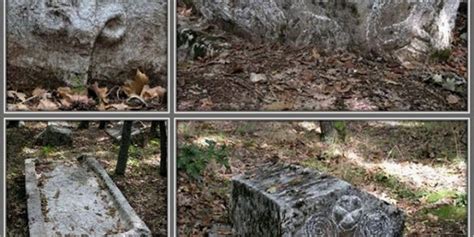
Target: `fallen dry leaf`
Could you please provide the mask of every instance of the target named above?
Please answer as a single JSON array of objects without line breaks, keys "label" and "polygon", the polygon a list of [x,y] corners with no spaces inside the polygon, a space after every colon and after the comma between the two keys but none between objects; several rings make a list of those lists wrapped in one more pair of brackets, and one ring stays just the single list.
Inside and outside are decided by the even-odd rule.
[{"label": "fallen dry leaf", "polygon": [[336,91],[341,93],[345,93],[350,91],[352,87],[352,85],[346,82],[341,82],[339,81],[335,83],[334,87]]},{"label": "fallen dry leaf", "polygon": [[458,97],[454,95],[449,95],[447,98],[447,102],[450,104],[456,104],[460,101],[459,97]]},{"label": "fallen dry leaf", "polygon": [[33,96],[38,97],[44,97],[44,96],[47,92],[46,90],[38,87],[34,89],[32,93]]},{"label": "fallen dry leaf", "polygon": [[156,98],[160,98],[160,99],[164,97],[166,92],[166,89],[160,86],[155,86],[157,87],[150,88],[149,85],[145,85],[140,95],[144,100],[150,100]]},{"label": "fallen dry leaf", "polygon": [[292,109],[293,105],[289,103],[285,102],[274,102],[276,103],[269,104],[264,106],[264,110],[273,111],[281,111],[288,110]]},{"label": "fallen dry leaf", "polygon": [[137,71],[133,81],[129,80],[124,83],[126,84],[122,86],[122,88],[127,95],[127,96],[136,95],[140,95],[145,85],[149,84],[149,79],[147,75],[143,73],[138,69],[137,70]]},{"label": "fallen dry leaf", "polygon": [[37,109],[43,111],[47,111],[58,110],[58,108],[59,108],[57,104],[46,98],[42,98],[44,99],[41,99],[37,107]]},{"label": "fallen dry leaf", "polygon": [[202,108],[206,108],[208,109],[212,108],[212,107],[214,104],[211,99],[210,97],[206,98],[200,100],[201,106]]},{"label": "fallen dry leaf", "polygon": [[321,56],[316,48],[313,48],[312,51],[312,58],[315,60],[319,60]]},{"label": "fallen dry leaf", "polygon": [[105,109],[110,110],[110,109],[115,110],[126,110],[130,108],[130,106],[128,106],[128,105],[124,103],[119,103],[121,104],[115,104],[107,105],[105,108]]},{"label": "fallen dry leaf", "polygon": [[107,93],[108,91],[107,87],[100,88],[98,85],[98,82],[96,82],[92,85],[92,89],[99,99],[100,101],[99,105],[106,103],[106,105],[109,101],[107,97]]},{"label": "fallen dry leaf", "polygon": [[74,93],[73,92],[69,87],[59,87],[57,90],[59,96],[63,98],[59,100],[61,101],[60,102],[63,106],[68,107],[75,103],[85,104],[89,104],[93,101],[86,95],[86,91],[84,91],[78,94]]},{"label": "fallen dry leaf", "polygon": [[16,104],[8,104],[8,108],[6,109],[13,111],[28,111],[30,110],[29,107],[22,103],[18,103]]},{"label": "fallen dry leaf", "polygon": [[7,91],[7,96],[8,98],[12,98],[20,100],[22,102],[24,102],[26,99],[26,94],[19,92],[11,90]]}]

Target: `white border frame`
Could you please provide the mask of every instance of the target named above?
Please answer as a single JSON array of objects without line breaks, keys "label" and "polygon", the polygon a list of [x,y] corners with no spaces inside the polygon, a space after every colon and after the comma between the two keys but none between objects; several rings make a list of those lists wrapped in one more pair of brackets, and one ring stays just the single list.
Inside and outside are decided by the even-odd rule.
[{"label": "white border frame", "polygon": [[171,222],[170,222],[172,211],[170,203],[172,190],[170,190],[172,180],[170,175],[172,170],[171,162],[175,159],[171,159],[170,154],[170,143],[171,145],[170,135],[172,131],[170,131],[170,118],[158,118],[154,119],[150,118],[130,118],[126,117],[116,118],[95,118],[91,117],[77,118],[61,118],[57,117],[47,118],[36,118],[18,117],[13,118],[3,118],[3,127],[4,131],[3,137],[4,149],[3,156],[4,158],[2,162],[3,166],[3,180],[4,178],[3,197],[4,202],[3,205],[4,209],[3,224],[4,225],[3,236],[8,236],[6,235],[7,227],[7,216],[6,205],[7,201],[6,197],[6,183],[7,143],[6,136],[7,132],[6,127],[7,127],[6,122],[11,120],[15,121],[16,120],[34,122],[62,121],[71,121],[76,122],[84,120],[88,120],[92,122],[101,121],[114,121],[133,120],[146,122],[155,120],[158,121],[166,121],[167,135],[167,177],[167,236],[171,231]]}]

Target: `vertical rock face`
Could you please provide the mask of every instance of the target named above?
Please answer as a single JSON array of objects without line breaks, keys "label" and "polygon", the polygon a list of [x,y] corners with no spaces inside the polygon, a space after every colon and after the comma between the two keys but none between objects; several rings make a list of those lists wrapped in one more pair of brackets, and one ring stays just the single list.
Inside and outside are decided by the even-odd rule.
[{"label": "vertical rock face", "polygon": [[365,1],[345,0],[341,1],[283,0],[246,0],[242,1],[222,0],[194,0],[196,8],[208,19],[222,24],[228,29],[265,39],[287,41],[300,45],[308,45],[313,44],[325,49],[344,48],[353,48],[366,52],[373,51],[387,58],[393,58],[404,62],[423,57],[432,50],[437,50],[449,48],[451,40],[451,34],[455,21],[460,0],[401,1],[393,0],[373,0]]},{"label": "vertical rock face", "polygon": [[59,84],[73,86],[84,85],[87,80],[97,80],[112,84],[119,84],[130,77],[134,70],[140,67],[145,70],[148,74],[156,77],[166,71],[167,23],[167,0],[148,1],[144,0],[134,1],[113,1],[101,0],[85,1],[63,0],[41,0],[35,1],[22,0],[7,2],[7,81],[9,86],[26,88]]},{"label": "vertical rock face", "polygon": [[231,214],[234,230],[237,236],[357,236],[361,237],[378,236],[402,236],[404,225],[404,215],[401,210],[367,193],[355,188],[348,183],[333,177],[310,170],[292,166],[283,167],[279,166],[273,166],[261,170],[251,175],[233,178],[232,205]]}]

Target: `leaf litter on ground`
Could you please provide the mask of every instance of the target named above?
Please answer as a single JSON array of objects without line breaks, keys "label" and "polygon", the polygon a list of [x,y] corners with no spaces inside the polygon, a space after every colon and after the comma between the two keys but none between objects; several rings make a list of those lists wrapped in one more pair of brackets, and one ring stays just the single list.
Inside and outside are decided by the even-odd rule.
[{"label": "leaf litter on ground", "polygon": [[31,96],[27,97],[27,93],[11,90],[7,90],[7,108],[11,111],[46,111],[69,110],[97,110],[101,111],[114,110],[162,110],[166,105],[164,104],[167,90],[160,86],[150,87],[148,76],[137,69],[134,79],[126,81],[122,87],[114,87],[110,89],[106,87],[100,87],[98,82],[94,82],[93,84],[83,88],[60,87],[49,91],[42,88],[36,88],[31,92]]}]

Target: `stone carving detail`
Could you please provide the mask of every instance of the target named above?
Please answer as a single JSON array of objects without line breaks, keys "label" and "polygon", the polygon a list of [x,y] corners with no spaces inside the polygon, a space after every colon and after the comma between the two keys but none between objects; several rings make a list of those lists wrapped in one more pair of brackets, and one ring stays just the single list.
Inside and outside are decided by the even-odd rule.
[{"label": "stone carving detail", "polygon": [[389,228],[388,228],[390,224],[390,220],[387,216],[387,215],[381,212],[372,212],[374,213],[369,213],[363,216],[363,217],[360,223],[360,227],[358,230],[358,236],[363,237],[375,236],[388,237],[393,236],[393,231]]},{"label": "stone carving detail", "polygon": [[336,237],[337,235],[337,228],[333,220],[325,216],[319,215],[314,215],[309,218],[304,227],[306,236],[325,237],[325,236],[330,237]]},{"label": "stone carving detail", "polygon": [[75,86],[82,86],[92,80],[101,81],[110,85],[121,84],[132,76],[134,71],[139,68],[150,76],[152,84],[165,84],[167,45],[167,0],[150,1],[144,0],[107,1],[103,0],[80,1],[74,0],[38,0],[34,1],[24,0],[9,0],[7,5],[8,9],[7,20],[7,82],[9,87],[26,90],[38,87]]},{"label": "stone carving detail", "polygon": [[333,206],[333,211],[332,215],[333,219],[337,225],[338,229],[343,232],[350,231],[355,229],[361,216],[363,212],[363,208],[361,199],[356,196],[352,196],[344,195],[336,202],[334,208]]},{"label": "stone carving detail", "polygon": [[253,234],[260,236],[281,236],[285,237],[298,236],[332,237],[341,236],[347,237],[351,236],[356,237],[386,236],[394,237],[403,236],[404,214],[400,209],[354,187],[348,183],[331,176],[320,173],[316,171],[295,166],[285,166],[275,165],[269,167],[265,167],[252,173],[234,178],[233,183],[231,213],[233,227],[237,236],[247,236]]}]

